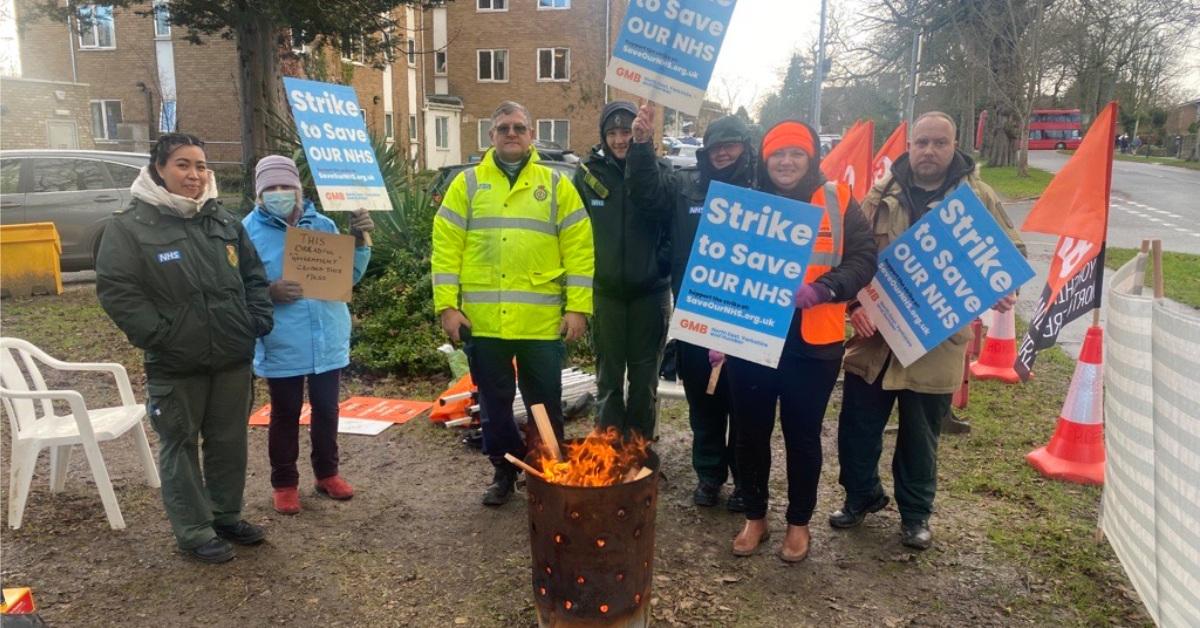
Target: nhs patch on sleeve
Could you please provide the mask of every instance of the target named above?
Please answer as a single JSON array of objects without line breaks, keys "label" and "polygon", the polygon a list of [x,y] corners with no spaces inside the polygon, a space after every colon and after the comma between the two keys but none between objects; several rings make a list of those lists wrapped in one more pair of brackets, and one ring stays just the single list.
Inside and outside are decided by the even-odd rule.
[{"label": "nhs patch on sleeve", "polygon": [[604,199],[591,199],[589,204],[593,207],[603,207],[605,203]]},{"label": "nhs patch on sleeve", "polygon": [[704,208],[702,204],[697,206],[693,206],[689,208],[689,214],[702,214]]},{"label": "nhs patch on sleeve", "polygon": [[160,264],[169,262],[180,261],[182,257],[180,250],[174,250],[157,253],[157,260]]}]

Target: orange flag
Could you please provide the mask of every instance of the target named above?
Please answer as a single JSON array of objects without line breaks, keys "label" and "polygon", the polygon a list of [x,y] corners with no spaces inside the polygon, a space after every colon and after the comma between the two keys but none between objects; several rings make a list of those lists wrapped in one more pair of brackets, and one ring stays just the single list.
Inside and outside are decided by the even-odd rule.
[{"label": "orange flag", "polygon": [[872,164],[873,184],[878,184],[890,171],[891,166],[907,149],[907,138],[908,126],[907,121],[902,121],[889,137],[875,156]]},{"label": "orange flag", "polygon": [[874,123],[869,120],[858,122],[848,131],[841,141],[821,162],[821,170],[827,178],[847,184],[851,189],[853,198],[860,202],[869,190],[872,183],[871,173]]},{"label": "orange flag", "polygon": [[1091,310],[1099,307],[1103,284],[1103,255],[1106,236],[1117,103],[1111,102],[1096,118],[1079,148],[1060,172],[1056,175],[1032,209],[1023,226],[1023,230],[1060,235],[1048,272],[1047,282],[1023,340],[1020,344],[1014,368],[1023,381],[1028,380],[1038,352],[1055,344],[1061,327]]}]

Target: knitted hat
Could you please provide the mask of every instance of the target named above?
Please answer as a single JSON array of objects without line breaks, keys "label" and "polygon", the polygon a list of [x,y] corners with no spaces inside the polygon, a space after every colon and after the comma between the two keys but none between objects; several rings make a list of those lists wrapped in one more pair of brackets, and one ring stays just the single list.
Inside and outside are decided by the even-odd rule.
[{"label": "knitted hat", "polygon": [[765,160],[780,149],[791,147],[803,150],[811,159],[815,154],[815,143],[810,129],[802,123],[791,121],[785,121],[775,126],[764,136],[762,144],[762,158]]},{"label": "knitted hat", "polygon": [[294,161],[287,157],[279,155],[269,155],[258,161],[255,171],[255,188],[256,196],[261,196],[264,190],[276,186],[285,186],[297,189],[302,187],[297,167]]}]

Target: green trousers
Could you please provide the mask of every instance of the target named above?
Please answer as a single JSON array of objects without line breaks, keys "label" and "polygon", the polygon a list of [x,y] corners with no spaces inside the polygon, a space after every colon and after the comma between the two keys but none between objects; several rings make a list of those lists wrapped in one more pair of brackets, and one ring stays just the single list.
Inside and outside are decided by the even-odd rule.
[{"label": "green trousers", "polygon": [[151,377],[148,382],[148,414],[159,439],[159,466],[164,506],[179,547],[188,551],[216,537],[212,525],[233,525],[241,519],[247,460],[247,426],[252,394],[251,364],[247,364],[220,372],[173,378]]},{"label": "green trousers", "polygon": [[594,297],[594,313],[592,323],[592,338],[597,362],[598,422],[601,427],[613,426],[627,433],[636,432],[649,439],[654,436],[657,408],[657,383],[670,313],[669,290],[630,299],[621,299],[596,293]]},{"label": "green trousers", "polygon": [[896,502],[903,522],[928,521],[933,511],[937,480],[937,451],[942,419],[950,407],[952,394],[919,393],[909,390],[891,391],[882,389],[883,373],[873,384],[856,375],[847,372],[844,379],[843,402],[838,425],[839,481],[846,491],[846,504],[853,509],[861,509],[885,493],[877,470],[883,447],[883,433],[893,408],[898,406],[899,428],[891,464]]}]

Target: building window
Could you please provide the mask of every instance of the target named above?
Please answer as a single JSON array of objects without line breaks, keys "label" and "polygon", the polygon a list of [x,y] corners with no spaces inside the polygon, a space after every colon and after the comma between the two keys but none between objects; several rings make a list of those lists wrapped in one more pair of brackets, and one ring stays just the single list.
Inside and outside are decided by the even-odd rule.
[{"label": "building window", "polygon": [[477,11],[485,12],[490,11],[507,11],[507,0],[476,0],[477,4]]},{"label": "building window", "polygon": [[412,113],[409,117],[408,134],[410,142],[418,142],[418,116]]},{"label": "building window", "polygon": [[435,116],[435,147],[440,150],[449,150],[449,117],[445,116]]},{"label": "building window", "polygon": [[554,142],[563,148],[569,148],[569,138],[570,120],[556,120],[544,119],[537,122],[537,138],[541,140]]},{"label": "building window", "polygon": [[90,100],[92,119],[92,132],[95,140],[118,140],[117,126],[122,120],[121,101],[117,100]]},{"label": "building window", "polygon": [[435,51],[435,66],[434,71],[435,75],[442,76],[447,75],[447,50],[441,50]]},{"label": "building window", "polygon": [[115,27],[113,17],[113,10],[112,6],[88,4],[80,6],[78,12],[80,49],[115,49]]},{"label": "building window", "polygon": [[478,149],[484,151],[491,147],[492,143],[490,137],[490,131],[492,127],[492,123],[491,119],[482,119],[478,121]]},{"label": "building window", "polygon": [[155,34],[156,38],[169,38],[171,34],[170,16],[170,12],[167,0],[156,0],[154,7]]},{"label": "building window", "polygon": [[508,78],[507,73],[507,50],[501,49],[495,50],[478,50],[478,72],[477,74],[479,82],[507,82]]},{"label": "building window", "polygon": [[384,129],[385,139],[392,140],[394,139],[394,117],[392,112],[385,112],[384,121]]},{"label": "building window", "polygon": [[365,63],[365,43],[363,35],[347,35],[342,37],[340,48],[342,60],[359,64]]},{"label": "building window", "polygon": [[570,8],[570,0],[538,0],[538,10],[562,10]]},{"label": "building window", "polygon": [[569,49],[565,48],[541,48],[537,50],[538,58],[538,68],[537,81],[569,81],[569,62],[570,58]]},{"label": "building window", "polygon": [[407,58],[409,66],[416,66],[416,44],[415,39],[409,38],[407,41]]}]

